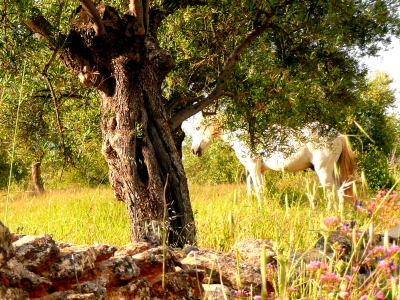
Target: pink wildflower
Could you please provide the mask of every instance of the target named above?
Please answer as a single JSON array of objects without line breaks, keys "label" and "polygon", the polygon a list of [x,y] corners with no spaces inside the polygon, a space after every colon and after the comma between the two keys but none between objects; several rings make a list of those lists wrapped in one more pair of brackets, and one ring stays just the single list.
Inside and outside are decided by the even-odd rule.
[{"label": "pink wildflower", "polygon": [[310,263],[306,265],[306,270],[311,271],[316,271],[320,269],[323,270],[327,270],[327,265],[324,263],[320,261],[311,261]]},{"label": "pink wildflower", "polygon": [[334,289],[334,285],[332,284],[325,284],[327,285],[323,285],[323,289],[324,289],[328,291],[332,291]]},{"label": "pink wildflower", "polygon": [[367,300],[368,298],[368,296],[367,295],[363,295],[360,299],[361,300]]},{"label": "pink wildflower", "polygon": [[345,275],[344,278],[346,281],[351,281],[353,278],[353,276],[349,275]]},{"label": "pink wildflower", "polygon": [[328,227],[332,227],[336,226],[339,222],[339,219],[336,217],[326,217],[328,218],[324,219],[323,223]]},{"label": "pink wildflower", "polygon": [[392,269],[392,264],[388,259],[384,259],[384,260],[379,261],[377,265],[377,269],[378,268],[384,271],[384,273],[389,274],[391,273]]},{"label": "pink wildflower", "polygon": [[398,245],[394,245],[390,246],[389,250],[389,254],[393,255],[394,254],[395,254],[400,251],[400,246]]},{"label": "pink wildflower", "polygon": [[335,273],[331,272],[325,272],[321,277],[321,282],[325,282],[336,283],[340,282],[341,280]]},{"label": "pink wildflower", "polygon": [[385,298],[385,296],[383,292],[378,292],[376,295],[376,299],[379,300],[384,300]]},{"label": "pink wildflower", "polygon": [[249,297],[251,295],[248,291],[244,290],[238,290],[234,292],[236,293],[235,294],[240,297],[241,296]]},{"label": "pink wildflower", "polygon": [[350,294],[350,293],[346,291],[343,291],[339,293],[339,297],[343,298],[341,299],[345,299],[349,298]]}]

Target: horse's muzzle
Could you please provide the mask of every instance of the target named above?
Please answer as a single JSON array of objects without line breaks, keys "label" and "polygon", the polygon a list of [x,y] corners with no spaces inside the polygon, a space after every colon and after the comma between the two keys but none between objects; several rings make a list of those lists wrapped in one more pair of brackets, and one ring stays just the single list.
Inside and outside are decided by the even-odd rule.
[{"label": "horse's muzzle", "polygon": [[192,148],[191,153],[192,151],[192,154],[198,157],[200,157],[202,154],[201,148],[199,147],[195,148]]}]

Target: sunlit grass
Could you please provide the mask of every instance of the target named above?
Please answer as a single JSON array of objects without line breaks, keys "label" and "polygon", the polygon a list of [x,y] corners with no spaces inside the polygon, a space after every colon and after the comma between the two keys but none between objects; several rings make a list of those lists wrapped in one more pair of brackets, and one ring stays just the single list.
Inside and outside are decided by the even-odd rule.
[{"label": "sunlit grass", "polygon": [[[247,196],[245,184],[236,184],[212,186],[190,185],[191,198],[197,231],[197,243],[199,247],[228,252],[235,243],[250,238],[273,241],[277,264],[266,264],[264,276],[275,289],[277,294],[263,299],[275,299],[278,295],[285,299],[326,299],[330,297],[334,299],[393,299],[400,294],[400,285],[393,281],[387,284],[398,271],[390,267],[400,261],[400,247],[391,245],[387,242],[382,246],[364,243],[369,239],[367,233],[373,221],[376,229],[383,230],[388,224],[400,219],[400,212],[396,209],[400,204],[395,193],[391,197],[373,195],[359,187],[358,200],[365,203],[356,209],[354,204],[346,203],[343,213],[339,213],[337,202],[331,211],[326,210],[326,199],[314,183],[313,175],[307,174],[301,180],[300,175],[274,174],[266,177],[266,187],[260,202],[254,195]],[[61,190],[47,191],[43,196],[34,196],[24,192],[15,192],[10,194],[8,216],[6,224],[12,232],[34,235],[45,233],[53,234],[55,240],[77,244],[103,243],[119,246],[129,242],[129,223],[124,204],[115,200],[110,187],[94,188],[73,188]],[[338,231],[338,225],[343,235],[349,235],[352,242],[352,252],[347,254],[348,260],[342,260],[339,254],[319,262],[302,263],[293,259],[293,253],[299,254],[314,247],[319,237],[323,236],[327,238],[329,232]],[[360,274],[362,264],[370,271],[374,279],[370,285],[365,285],[357,279]],[[317,200],[315,210],[310,208],[307,193]],[[6,203],[5,192],[0,202],[0,211],[4,211]],[[254,298],[251,296],[241,296],[247,300]],[[387,191],[377,195],[389,195]],[[356,224],[352,227],[343,223]],[[362,251],[362,244],[367,248]],[[385,261],[390,266],[382,265]]]},{"label": "sunlit grass", "polygon": [[[301,202],[295,203],[287,208],[279,202],[280,194],[274,199],[264,197],[260,206],[255,196],[247,196],[245,186],[231,185],[217,186],[191,186],[192,203],[196,221],[198,244],[203,247],[224,251],[228,251],[235,242],[250,238],[254,238],[278,241],[283,244],[296,244],[298,248],[305,249],[315,242],[318,233],[314,229],[319,229],[319,223],[324,214],[318,211],[311,211],[307,203]],[[294,240],[294,232],[296,237]]]},{"label": "sunlit grass", "polygon": [[[128,243],[129,239],[129,222],[124,203],[115,200],[112,192],[110,188],[106,188],[94,189],[86,188],[84,189],[75,189],[50,191],[41,196],[32,196],[22,192],[13,194],[9,203],[8,220],[6,224],[12,232],[36,235],[47,233],[53,234],[53,239],[78,244],[84,244],[103,243],[117,245],[122,245]],[[0,212],[4,207],[4,201],[0,202]]]},{"label": "sunlit grass", "polygon": [[[266,189],[260,203],[254,196],[247,196],[245,184],[236,184],[212,186],[190,185],[191,201],[196,223],[198,246],[227,252],[234,243],[250,238],[264,239],[273,241],[287,249],[305,250],[315,244],[322,220],[328,215],[322,194],[313,192],[313,177],[307,174],[306,179],[300,180],[299,176],[272,174],[266,177]],[[110,187],[95,188],[73,188],[61,190],[47,191],[43,196],[35,196],[22,192],[11,193],[7,222],[6,224],[12,232],[34,235],[45,233],[53,234],[54,239],[79,244],[107,243],[119,246],[129,242],[129,222],[124,203],[115,200]],[[316,210],[311,210],[305,193],[314,193],[318,201]],[[352,206],[347,205],[346,218],[353,218]],[[0,211],[4,211],[5,197],[0,202]]]}]

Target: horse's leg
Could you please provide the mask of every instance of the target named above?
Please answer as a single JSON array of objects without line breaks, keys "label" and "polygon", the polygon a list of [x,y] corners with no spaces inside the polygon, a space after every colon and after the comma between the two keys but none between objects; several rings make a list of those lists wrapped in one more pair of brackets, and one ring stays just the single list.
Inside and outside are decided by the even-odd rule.
[{"label": "horse's leg", "polygon": [[260,179],[261,175],[261,170],[260,165],[258,161],[252,161],[247,164],[247,168],[249,172],[249,175],[247,179],[248,189],[249,190],[250,183],[249,185],[250,178],[253,183],[254,189],[258,199],[258,200],[262,199],[260,197],[261,180]]},{"label": "horse's leg", "polygon": [[248,174],[246,179],[247,187],[247,194],[250,195],[251,195],[251,187],[252,179],[250,174]]},{"label": "horse's leg", "polygon": [[334,185],[334,166],[333,164],[329,164],[325,166],[314,166],[318,177],[324,192],[328,200],[327,207],[327,211],[331,210],[332,206],[333,191]]}]

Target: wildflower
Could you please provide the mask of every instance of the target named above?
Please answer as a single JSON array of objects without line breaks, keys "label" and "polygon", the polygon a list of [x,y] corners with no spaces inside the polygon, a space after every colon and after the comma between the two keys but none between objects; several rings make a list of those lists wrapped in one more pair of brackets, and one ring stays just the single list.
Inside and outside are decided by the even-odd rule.
[{"label": "wildflower", "polygon": [[333,283],[340,282],[341,280],[335,273],[331,272],[325,272],[321,277],[321,282],[328,282]]},{"label": "wildflower", "polygon": [[367,300],[368,298],[368,296],[367,295],[363,295],[360,299],[361,300]]},{"label": "wildflower", "polygon": [[381,291],[376,294],[376,299],[379,300],[384,300],[385,298],[385,296],[383,292]]},{"label": "wildflower", "polygon": [[274,267],[272,263],[268,263],[266,266],[267,269],[273,269]]},{"label": "wildflower", "polygon": [[384,246],[379,245],[377,246],[376,246],[369,252],[370,256],[384,256],[385,252],[385,250]]},{"label": "wildflower", "polygon": [[339,293],[339,297],[343,298],[341,299],[345,299],[349,298],[350,294],[350,293],[346,291],[343,291]]},{"label": "wildflower", "polygon": [[367,265],[371,263],[372,259],[371,257],[366,257],[364,260],[364,264],[368,264]]},{"label": "wildflower", "polygon": [[327,270],[327,265],[324,263],[320,261],[311,261],[310,263],[306,265],[306,270],[311,271],[316,271],[320,269],[323,270]]},{"label": "wildflower", "polygon": [[257,295],[253,297],[253,300],[261,300],[261,296],[259,295]]},{"label": "wildflower", "polygon": [[323,289],[324,289],[328,291],[332,291],[334,289],[334,285],[332,284],[325,284],[327,285],[323,285]]},{"label": "wildflower", "polygon": [[238,297],[242,296],[247,297],[251,296],[250,292],[249,292],[245,290],[236,290],[235,293]]},{"label": "wildflower", "polygon": [[346,281],[351,281],[353,278],[353,276],[349,275],[345,275],[344,278]]},{"label": "wildflower", "polygon": [[345,232],[349,230],[350,229],[349,224],[345,223],[341,226],[340,230],[341,228],[341,231]]},{"label": "wildflower", "polygon": [[[380,261],[379,261],[377,265],[377,268],[381,269],[385,274],[389,274],[393,271],[392,267],[393,265],[394,264],[387,259],[385,259]],[[394,267],[394,270],[396,270],[396,267]]]},{"label": "wildflower", "polygon": [[339,223],[339,219],[336,217],[326,217],[328,218],[324,219],[323,223],[328,227],[334,227]]},{"label": "wildflower", "polygon": [[390,245],[389,252],[388,250],[389,254],[391,254],[392,255],[398,253],[400,250],[400,246],[398,245],[392,245],[391,247]]}]

